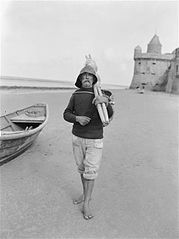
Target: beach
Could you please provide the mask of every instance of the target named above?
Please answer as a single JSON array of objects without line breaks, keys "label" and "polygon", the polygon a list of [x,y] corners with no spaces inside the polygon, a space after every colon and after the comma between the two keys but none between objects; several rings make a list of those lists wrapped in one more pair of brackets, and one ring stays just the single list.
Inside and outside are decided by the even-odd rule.
[{"label": "beach", "polygon": [[72,125],[63,119],[63,112],[68,103],[70,96],[74,90],[59,90],[49,91],[37,90],[27,91],[7,90],[1,92],[1,115],[37,103],[47,103],[49,108],[49,118],[48,123],[38,137],[34,144],[26,152],[0,167],[1,173],[1,239],[16,239],[25,238],[32,239],[87,238],[104,239],[108,238],[131,239],[174,239],[179,237],[177,229],[178,218],[178,110],[179,96],[164,93],[146,92],[140,94],[131,90],[112,90],[115,101],[115,112],[113,120],[104,130],[104,146],[102,164],[96,181],[91,204],[95,217],[88,221],[84,220],[79,205],[73,205],[72,200],[80,195],[82,190],[80,182],[72,152],[71,135]]}]

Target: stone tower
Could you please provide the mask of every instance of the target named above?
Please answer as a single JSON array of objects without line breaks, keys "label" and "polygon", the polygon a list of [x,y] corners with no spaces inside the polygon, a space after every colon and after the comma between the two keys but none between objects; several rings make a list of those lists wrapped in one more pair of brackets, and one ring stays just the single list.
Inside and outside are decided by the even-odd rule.
[{"label": "stone tower", "polygon": [[157,35],[154,35],[150,42],[148,44],[146,53],[142,53],[142,50],[140,46],[137,46],[134,50],[134,62],[135,60],[134,69],[134,73],[130,88],[133,89],[145,87],[145,89],[152,90],[157,90],[161,91],[174,92],[172,91],[178,92],[178,83],[179,79],[177,77],[176,68],[178,71],[179,65],[178,67],[179,53],[177,49],[173,53],[162,54],[162,46]]},{"label": "stone tower", "polygon": [[147,49],[147,53],[161,54],[161,50],[162,46],[159,40],[159,37],[156,35],[155,34],[149,43]]}]

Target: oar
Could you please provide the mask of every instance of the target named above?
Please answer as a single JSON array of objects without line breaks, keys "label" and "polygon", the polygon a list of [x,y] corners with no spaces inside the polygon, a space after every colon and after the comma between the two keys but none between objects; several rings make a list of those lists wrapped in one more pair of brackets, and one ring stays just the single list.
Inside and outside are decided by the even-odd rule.
[{"label": "oar", "polygon": [[[109,123],[109,119],[108,114],[105,103],[101,103],[103,104],[97,104],[97,109],[101,120],[104,126],[108,125]],[[94,87],[94,91],[95,97],[100,96],[98,95],[102,95],[101,89],[95,84]]]},{"label": "oar", "polygon": [[[108,114],[105,103],[102,103],[102,108],[104,115],[105,121],[108,125],[109,123],[109,119]],[[102,92],[100,87],[98,85],[97,87],[98,93],[101,97],[102,96]]]}]

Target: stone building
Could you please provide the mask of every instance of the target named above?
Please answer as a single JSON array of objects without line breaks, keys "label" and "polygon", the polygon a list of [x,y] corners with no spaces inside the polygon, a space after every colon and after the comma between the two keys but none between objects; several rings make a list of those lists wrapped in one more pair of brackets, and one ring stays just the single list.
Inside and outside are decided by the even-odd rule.
[{"label": "stone building", "polygon": [[132,89],[140,88],[144,88],[148,90],[158,91],[162,91],[170,93],[174,93],[179,94],[179,48],[176,49],[171,53],[162,54],[162,46],[157,35],[154,35],[148,45],[146,53],[142,53],[142,50],[140,46],[137,46],[134,50],[134,62],[135,60],[134,69],[134,73],[132,81],[130,87]]}]

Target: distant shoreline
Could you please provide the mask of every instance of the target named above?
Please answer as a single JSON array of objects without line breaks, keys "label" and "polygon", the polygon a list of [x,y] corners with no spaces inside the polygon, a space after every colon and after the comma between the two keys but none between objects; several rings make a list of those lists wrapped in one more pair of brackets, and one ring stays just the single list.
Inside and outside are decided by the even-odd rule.
[{"label": "distant shoreline", "polygon": [[[74,86],[75,87],[71,86],[62,86],[58,87],[60,86],[55,87],[45,86],[0,86],[0,90],[73,90],[78,89]],[[127,87],[118,87],[120,88],[113,86],[115,87],[110,86],[112,87],[107,87],[107,88],[112,90],[119,89],[117,90],[123,89],[127,89]],[[104,87],[101,88],[105,89],[105,84]]]},{"label": "distant shoreline", "polygon": [[[12,89],[44,89],[48,90],[65,89],[75,89],[74,82],[57,80],[42,79],[32,78],[12,76],[0,76],[0,89],[7,89],[5,90]],[[130,88],[127,86],[114,84],[110,84],[102,83],[101,86],[102,88],[107,89],[121,89]]]},{"label": "distant shoreline", "polygon": [[59,83],[67,83],[72,84],[73,82],[68,81],[70,82],[59,80],[61,81],[52,79],[35,78],[26,77],[18,76],[0,76],[0,79],[3,80],[3,79],[13,81],[19,80],[25,82],[23,81],[28,81],[29,83],[29,81],[33,82],[31,81],[38,82],[44,82]]},{"label": "distant shoreline", "polygon": [[0,90],[9,90],[16,89],[14,90],[19,89],[25,90],[23,89],[28,90],[68,90],[75,89],[75,87],[40,87],[36,86],[38,87],[34,86],[0,86]]}]

